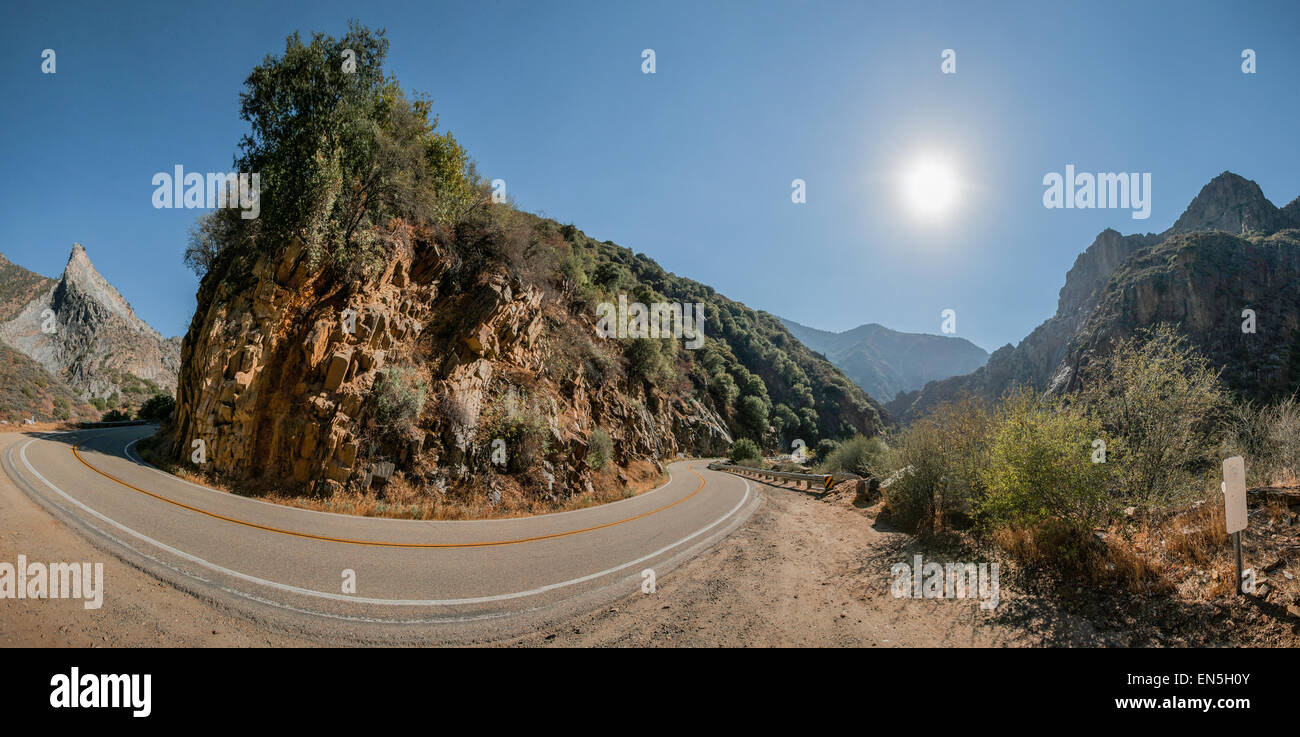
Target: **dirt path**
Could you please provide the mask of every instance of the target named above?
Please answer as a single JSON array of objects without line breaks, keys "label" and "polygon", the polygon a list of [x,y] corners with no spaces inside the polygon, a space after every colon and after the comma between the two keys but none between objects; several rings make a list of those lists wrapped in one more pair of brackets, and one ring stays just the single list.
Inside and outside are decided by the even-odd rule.
[{"label": "dirt path", "polygon": [[862,509],[821,501],[806,492],[763,486],[766,500],[746,525],[710,551],[658,580],[655,594],[634,594],[608,609],[573,620],[563,629],[523,637],[510,644],[526,646],[847,646],[851,647],[966,646],[1008,646],[1037,644],[1039,639],[1021,630],[999,626],[972,600],[898,599],[891,595],[890,565],[912,559],[911,537],[874,528],[872,518]]}]

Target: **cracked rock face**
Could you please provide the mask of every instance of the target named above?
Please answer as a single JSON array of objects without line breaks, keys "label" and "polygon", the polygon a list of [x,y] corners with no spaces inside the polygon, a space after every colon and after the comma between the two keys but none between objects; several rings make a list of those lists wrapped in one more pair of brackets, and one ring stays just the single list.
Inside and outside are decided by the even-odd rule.
[{"label": "cracked rock face", "polygon": [[10,320],[0,325],[0,338],[88,397],[109,397],[141,379],[155,383],[161,390],[170,391],[175,387],[180,361],[179,338],[166,339],[137,316],[123,297],[97,272],[80,244],[75,244],[62,276],[46,290],[27,304]]},{"label": "cracked rock face", "polygon": [[[645,459],[657,465],[679,453],[722,453],[732,440],[721,417],[698,401],[591,381],[582,373],[557,379],[546,365],[574,348],[553,325],[558,322],[580,323],[580,318],[545,300],[542,291],[498,270],[486,269],[468,287],[452,288],[445,245],[416,237],[411,229],[401,225],[388,234],[388,260],[382,274],[361,284],[310,268],[300,242],[290,243],[273,257],[260,256],[245,279],[204,280],[197,311],[184,342],[172,441],[172,455],[187,460],[196,440],[204,441],[208,469],[239,479],[256,479],[303,492],[323,493],[344,487],[365,488],[398,476],[433,494],[489,466],[492,437],[487,436],[487,419],[504,408],[542,418],[549,451],[528,469],[545,488],[580,490],[589,484],[591,472],[584,462],[596,427],[610,434],[616,464]],[[377,413],[376,383],[398,373],[413,377],[425,388],[422,412],[398,432],[387,432]],[[593,326],[577,324],[575,334],[593,335]]]}]

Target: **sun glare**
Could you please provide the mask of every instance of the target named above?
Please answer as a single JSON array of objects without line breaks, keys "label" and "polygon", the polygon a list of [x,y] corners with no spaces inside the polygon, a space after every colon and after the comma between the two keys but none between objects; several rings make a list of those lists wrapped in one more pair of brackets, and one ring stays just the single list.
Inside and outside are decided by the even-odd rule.
[{"label": "sun glare", "polygon": [[905,170],[902,179],[903,197],[909,209],[914,215],[927,220],[935,220],[947,215],[956,207],[961,187],[959,178],[953,166],[947,161],[939,157],[927,156],[916,160]]}]

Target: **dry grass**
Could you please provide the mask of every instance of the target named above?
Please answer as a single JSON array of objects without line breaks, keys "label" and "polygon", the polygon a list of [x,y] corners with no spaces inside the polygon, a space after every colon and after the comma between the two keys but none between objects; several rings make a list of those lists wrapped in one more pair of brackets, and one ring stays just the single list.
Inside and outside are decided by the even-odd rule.
[{"label": "dry grass", "polygon": [[1177,592],[1191,600],[1206,600],[1234,591],[1234,566],[1229,536],[1225,532],[1224,509],[1215,499],[1206,501],[1158,517],[1142,516],[1115,522],[1103,533],[1086,540],[1068,537],[1048,526],[1033,528],[1003,528],[994,533],[993,542],[1021,562],[1031,566],[1054,569],[1092,584],[1117,584],[1133,594],[1171,594]]},{"label": "dry grass", "polygon": [[[1227,533],[1222,496],[1216,492],[1199,503],[1173,510],[1154,511],[1115,521],[1108,529],[1080,546],[1080,541],[1061,537],[1048,527],[999,529],[992,534],[992,542],[1018,562],[1030,568],[1057,573],[1068,579],[1097,585],[1116,584],[1132,594],[1173,595],[1186,602],[1206,602],[1231,596],[1235,591],[1235,559],[1231,538]],[[1249,528],[1242,532],[1244,567],[1255,571],[1255,578],[1280,592],[1277,601],[1300,604],[1293,564],[1300,549],[1300,517],[1295,506],[1300,498],[1293,490],[1265,487],[1252,490],[1249,497]],[[1283,571],[1293,573],[1290,580]]]},{"label": "dry grass", "polygon": [[1115,535],[1080,539],[1077,534],[1049,525],[1041,525],[1032,528],[1004,527],[992,532],[993,543],[1019,562],[1029,567],[1060,572],[1072,580],[1082,580],[1094,585],[1117,584],[1132,593],[1168,593],[1174,588],[1161,574],[1160,568],[1141,552],[1140,546]]}]

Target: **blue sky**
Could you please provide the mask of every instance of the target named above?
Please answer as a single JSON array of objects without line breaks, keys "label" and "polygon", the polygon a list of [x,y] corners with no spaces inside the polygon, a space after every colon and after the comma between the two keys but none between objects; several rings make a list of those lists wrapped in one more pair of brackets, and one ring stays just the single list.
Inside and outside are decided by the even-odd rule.
[{"label": "blue sky", "polygon": [[[1154,3],[440,2],[421,2],[130,4],[11,2],[0,36],[0,160],[0,252],[25,267],[56,277],[76,240],[143,318],[168,335],[183,334],[192,316],[197,279],[181,263],[187,229],[200,211],[153,209],[151,176],[181,163],[189,171],[227,171],[244,125],[238,116],[238,94],[246,74],[294,30],[343,34],[349,17],[389,32],[391,70],[408,90],[428,92],[441,121],[471,152],[485,176],[504,179],[515,203],[656,258],[667,269],[713,286],[729,297],[812,326],[838,331],[871,321],[904,331],[939,332],[941,310],[957,310],[957,333],[990,350],[1021,338],[1053,312],[1066,271],[1099,231],[1158,232],[1170,226],[1203,184],[1226,169],[1255,180],[1279,207],[1300,195],[1298,3]],[[1049,210],[1042,207],[1043,176],[1071,164],[1081,171],[1152,173],[1151,218],[1134,221],[1126,210]],[[925,152],[939,152],[965,183],[955,208],[939,225],[914,217],[900,201],[900,173]],[[807,203],[791,203],[791,180],[807,181]],[[940,73],[942,50],[956,51],[957,74]],[[1241,51],[1257,52],[1257,74],[1241,73]],[[57,52],[57,73],[41,74],[41,52]],[[656,74],[641,73],[641,51],[655,49]]]}]

